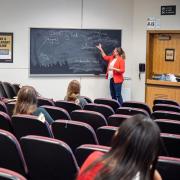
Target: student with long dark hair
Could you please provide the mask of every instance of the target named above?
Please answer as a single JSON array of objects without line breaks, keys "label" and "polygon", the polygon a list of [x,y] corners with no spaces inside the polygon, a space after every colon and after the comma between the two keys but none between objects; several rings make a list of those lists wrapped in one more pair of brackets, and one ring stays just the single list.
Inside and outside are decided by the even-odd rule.
[{"label": "student with long dark hair", "polygon": [[91,154],[84,163],[80,170],[77,180],[161,180],[161,176],[159,174],[156,169],[157,158],[158,158],[161,141],[160,136],[160,131],[157,125],[148,117],[142,115],[138,115],[124,121],[119,128],[115,134],[112,141],[112,145],[110,151],[105,154],[101,152],[96,151]]},{"label": "student with long dark hair", "polygon": [[122,84],[124,80],[123,74],[125,71],[125,54],[124,50],[120,47],[115,48],[113,51],[112,55],[108,56],[103,49],[101,44],[97,45],[96,47],[99,49],[104,60],[108,62],[107,72],[106,74],[106,78],[110,80],[110,90],[112,99],[118,100],[118,101],[122,106],[123,100],[121,93],[122,85]]}]

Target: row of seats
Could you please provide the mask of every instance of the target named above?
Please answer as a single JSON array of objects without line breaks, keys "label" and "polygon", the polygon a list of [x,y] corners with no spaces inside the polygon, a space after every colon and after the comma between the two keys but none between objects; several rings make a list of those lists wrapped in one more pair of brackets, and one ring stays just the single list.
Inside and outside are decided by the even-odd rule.
[{"label": "row of seats", "polygon": [[[0,97],[9,98],[11,99],[12,98],[17,95],[18,92],[20,88],[20,85],[15,83],[14,84],[9,82],[1,82],[0,80]],[[118,107],[119,107],[119,103],[118,102],[114,100],[110,101],[107,100],[109,99],[103,98],[99,98],[94,100],[94,103],[101,104],[103,104],[111,106],[114,110],[115,112]],[[144,103],[135,102],[131,102],[131,105],[129,106],[129,102],[125,102],[123,106],[125,107],[129,107],[143,108],[149,113],[151,112],[148,106]],[[176,106],[180,106],[179,103],[173,100],[165,99],[155,99],[153,103],[154,105],[161,104],[172,105]],[[89,98],[85,96],[81,96],[84,98],[85,98],[88,103],[92,103],[93,101]],[[46,104],[43,103],[43,105],[49,105],[53,103],[49,102],[49,104]],[[41,102],[40,103],[44,100],[44,97]],[[48,102],[46,100],[46,102],[44,101],[46,103]]]},{"label": "row of seats", "polygon": [[[105,153],[109,151],[110,148],[105,146],[86,144],[80,146],[76,148],[76,151],[72,152],[71,148],[64,142],[59,140],[40,136],[33,136],[33,135],[22,137],[19,144],[15,137],[10,133],[4,130],[0,130],[0,154],[4,155],[0,157],[0,167],[9,169],[19,173],[26,177],[27,179],[36,180],[44,179],[45,180],[56,180],[54,179],[65,180],[63,179],[73,180],[78,172],[79,168],[90,153],[94,151],[101,151]],[[161,175],[163,179],[167,180],[177,180],[180,175],[180,159],[176,158],[163,157],[159,157],[157,168]]]},{"label": "row of seats", "polygon": [[16,96],[17,96],[17,94],[19,90],[20,89],[19,84],[14,84],[7,82],[0,82],[0,99],[2,98],[6,98],[11,99]]},{"label": "row of seats", "polygon": [[[72,102],[62,101],[56,101],[56,106],[50,105],[43,105],[43,107],[47,110],[54,120],[59,119],[70,119],[71,112],[77,110],[81,110],[81,107]],[[105,118],[107,121],[110,115],[111,117],[114,113],[115,114],[112,108],[107,105],[102,104],[90,103],[86,105],[85,104],[84,110],[92,111],[101,113]],[[154,119],[165,119],[180,120],[180,113],[176,112],[166,111],[156,111],[152,113],[151,116]],[[143,114],[147,116],[149,116],[149,114],[144,110],[139,108],[125,107],[120,107],[116,110],[116,114],[126,115],[128,116],[132,116],[136,114]],[[6,104],[6,105],[2,102],[0,102],[0,110],[7,113],[8,111],[10,115],[11,115],[15,105],[15,102],[11,102]],[[176,107],[179,108],[180,110],[180,107]],[[50,101],[49,98],[48,101]],[[64,111],[66,110],[67,112]]]},{"label": "row of seats", "polygon": [[[28,135],[39,135],[47,137],[53,137],[64,141],[70,146],[73,151],[80,145],[88,143],[93,144],[98,144],[110,146],[111,140],[113,135],[117,129],[117,127],[109,126],[102,126],[94,130],[89,124],[82,122],[70,120],[56,120],[51,126],[50,128],[49,124],[45,121],[46,122],[40,122],[36,116],[28,115],[16,115],[12,117],[12,126],[8,128],[14,133],[14,134],[18,140],[22,137]],[[162,137],[164,141],[167,152],[163,150],[162,151],[162,155],[167,156],[167,155],[173,157],[180,157],[180,135],[170,134],[162,134]],[[5,115],[7,115],[4,113],[0,113]]]},{"label": "row of seats", "polygon": [[[98,98],[94,100],[94,103],[101,104],[109,105],[109,106],[113,108],[114,111],[116,111],[117,107],[118,109],[120,105],[119,104],[116,100],[112,99],[104,98]],[[142,108],[148,112],[151,113],[151,111],[148,105],[145,103],[133,101],[133,102],[131,101],[127,101],[129,102],[124,102],[123,106],[125,107],[129,107]],[[180,106],[179,103],[173,100],[163,99],[155,99],[153,103],[155,105],[165,104],[168,105]],[[52,99],[44,98],[41,97],[40,101],[40,105],[51,105],[53,100]],[[80,96],[82,97],[89,103],[93,103],[93,101],[89,98],[86,96]]]},{"label": "row of seats", "polygon": [[[154,105],[152,109],[153,111],[152,116],[151,114],[151,110],[148,106],[148,105],[144,103],[131,101],[125,102],[122,104],[122,108],[116,100],[103,98],[98,98],[94,100],[94,104],[93,104],[91,99],[87,97],[83,96],[87,101],[89,104],[84,107],[85,110],[89,110],[98,112],[102,113],[105,117],[107,119],[110,115],[115,114],[134,115],[138,113],[151,116],[155,119],[170,119],[179,120],[180,118],[180,108],[179,104],[175,101],[171,100],[159,99],[154,100]],[[54,102],[52,99],[42,98],[44,97],[38,97],[38,106],[44,105],[55,106],[63,108],[67,110],[69,114],[74,110],[78,110],[82,108],[81,107],[71,102],[63,101],[62,100]],[[0,82],[0,97],[9,98],[16,96],[20,88],[18,84],[13,84],[6,82]],[[15,102],[9,102],[11,103],[7,103],[7,108],[10,115],[12,115],[13,107],[14,109]]]},{"label": "row of seats", "polygon": [[167,111],[176,112],[180,113],[180,107],[175,105],[160,104],[156,104],[158,105],[154,105],[152,108],[153,112],[158,111]]},{"label": "row of seats", "polygon": [[[85,104],[84,110],[88,110],[98,112],[104,115],[106,119],[110,116],[114,114],[118,114],[129,115],[131,116],[137,114],[143,114],[147,116],[150,116],[155,119],[170,119],[179,120],[180,118],[180,106],[168,105],[172,108],[168,110],[166,109],[168,109],[167,105],[161,104],[163,105],[156,105],[153,107],[157,107],[160,109],[155,109],[155,110],[152,114],[150,108],[144,103],[136,102],[130,101],[132,102],[124,102],[122,105],[122,107],[115,107],[118,109],[114,110],[113,107],[114,109],[113,105],[110,106],[111,103],[109,102],[117,103],[118,105],[118,102],[114,100],[110,99],[96,99],[95,98],[94,103],[90,103],[86,105]],[[60,100],[62,101],[56,101],[54,105],[61,108],[66,109],[69,114],[73,111],[76,110],[80,110],[81,108],[80,106],[75,104],[71,102],[64,101]],[[50,105],[49,103],[45,103],[44,101],[40,103],[38,104],[40,105]],[[163,106],[165,107],[163,110]]]},{"label": "row of seats", "polygon": [[[162,110],[166,110],[167,106],[173,107],[171,111],[179,112],[179,108],[180,106],[177,102],[172,100],[157,99],[155,100],[154,101],[154,106],[160,105],[162,106],[166,106],[165,109],[160,109]],[[151,114],[151,110],[147,104],[145,103],[133,101],[127,101],[122,104],[122,107],[128,107],[142,109],[146,111],[149,115]],[[94,102],[94,103],[98,104],[102,104],[110,106],[114,111],[115,113],[120,106],[118,102],[116,100],[104,98],[98,98],[94,100]],[[61,102],[56,102],[54,103],[52,99],[49,99],[40,97],[39,100],[39,105],[51,105],[64,106],[65,109],[68,108],[68,105],[64,104],[60,101]],[[93,103],[92,99],[91,101],[88,97],[82,96],[83,97],[87,100],[88,103]],[[155,109],[152,111],[156,111],[156,107]],[[174,110],[173,108],[174,106]],[[71,109],[70,111],[72,111]],[[158,110],[158,107],[157,108]]]},{"label": "row of seats", "polygon": [[[75,110],[69,114],[64,108],[53,106],[45,105],[41,107],[45,108],[54,120],[61,119],[70,119],[84,121],[91,124],[95,129],[98,127],[105,125],[118,126],[119,126],[122,121],[128,118],[134,114],[136,114],[139,112],[130,113],[132,112],[131,109],[123,107],[121,108],[119,108],[121,114],[113,114],[106,118],[103,115],[105,114],[106,116],[108,111],[106,109],[102,109],[100,104],[96,105],[97,104],[88,104],[86,109],[89,109],[87,110]],[[178,113],[173,113],[162,111],[157,111],[153,113],[153,118],[156,119],[169,119],[179,120],[180,118],[180,114]],[[6,113],[8,112],[6,105],[2,102],[0,100],[0,111],[2,111]],[[74,102],[73,105],[75,105]],[[106,114],[104,113],[105,111],[106,113]],[[68,103],[70,102],[65,102]]]},{"label": "row of seats", "polygon": [[[180,107],[179,103],[173,100],[161,99],[155,99],[153,103],[154,103],[153,111],[161,110],[170,111],[180,112]],[[7,82],[0,82],[0,98],[7,98],[11,99],[15,96],[16,96],[19,90],[20,89],[19,84],[14,84]],[[150,115],[151,114],[151,110],[147,104],[133,101],[128,101],[130,102],[124,102],[122,105],[122,107],[128,107],[141,109],[145,111],[146,113]],[[104,98],[98,98],[94,100],[94,103],[98,104],[102,104],[110,106],[113,110],[115,113],[120,106],[119,104],[116,100]],[[63,106],[68,106],[62,103],[64,102],[54,102],[52,101],[54,100],[50,99],[39,97],[39,103],[38,101],[39,106],[44,105],[55,105],[60,107]],[[89,98],[85,96],[81,96],[85,98],[88,103],[92,103],[93,101]],[[68,112],[74,110],[74,107],[68,111]]]},{"label": "row of seats", "polygon": [[[73,120],[84,122],[90,124],[93,128],[95,130],[100,127],[103,126],[108,126],[106,125],[114,126],[118,127],[123,121],[131,116],[128,115],[114,114],[110,116],[109,116],[107,120],[105,118],[101,113],[85,110],[76,110],[72,112],[71,112],[70,116],[69,114],[65,109],[57,107],[51,106],[46,106],[48,105],[41,107],[45,108],[54,120],[63,119],[68,120],[72,119]],[[166,133],[179,134],[180,134],[180,121],[164,119],[158,119],[156,120],[155,120],[159,126],[162,132]],[[1,112],[0,110],[0,127],[3,129],[10,131],[12,130],[11,123],[11,119],[5,112]],[[1,106],[5,109],[6,109],[5,106]],[[1,111],[1,107],[0,109]]]}]

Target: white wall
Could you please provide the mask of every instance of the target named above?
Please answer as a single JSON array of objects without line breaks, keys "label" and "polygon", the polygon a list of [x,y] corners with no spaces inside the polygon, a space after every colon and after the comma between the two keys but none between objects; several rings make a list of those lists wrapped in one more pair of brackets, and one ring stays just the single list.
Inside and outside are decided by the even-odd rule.
[{"label": "white wall", "polygon": [[[29,28],[34,27],[72,28],[91,28],[114,29],[122,29],[122,46],[125,50],[127,55],[126,66],[126,71],[125,76],[132,77],[132,98],[135,100],[144,100],[144,80],[138,81],[138,62],[145,62],[145,51],[146,41],[145,37],[146,29],[146,21],[148,16],[155,16],[161,18],[161,29],[180,29],[180,13],[179,15],[180,4],[179,0],[127,0],[83,0],[83,5],[81,0],[0,0],[0,32],[14,32],[14,61],[12,64],[0,63],[0,81],[18,82],[22,84],[29,84],[35,86],[38,91],[44,96],[56,99],[63,99],[69,81],[75,78],[73,77],[29,77]],[[80,94],[86,95],[93,99],[97,97],[109,97],[109,86],[108,81],[103,78],[105,77],[74,77],[81,82],[82,89]],[[177,16],[160,16],[160,4],[177,4]],[[131,83],[125,81],[124,86],[129,88]]]},{"label": "white wall", "polygon": [[[127,9],[133,13],[131,0],[127,0],[124,4],[126,8],[122,7],[121,5],[123,1],[113,0],[93,0],[89,1],[85,0],[83,2],[83,12],[82,9],[82,0],[30,0],[32,1],[24,0],[0,0],[0,17],[6,17],[1,19],[0,32],[14,32],[14,63],[10,64],[0,63],[0,76],[2,81],[19,82],[22,84],[30,84],[36,87],[39,92],[44,96],[56,99],[61,99],[64,97],[68,83],[68,82],[75,77],[29,77],[29,28],[32,27],[77,28],[98,28],[119,29],[123,29],[123,45],[126,50],[130,49],[128,43],[131,35],[132,23],[132,15],[129,16]],[[93,99],[97,97],[109,97],[109,88],[108,81],[103,78],[105,77],[76,77],[75,79],[80,80],[82,88],[81,93],[82,95],[86,95]],[[119,10],[122,12],[119,15]]]},{"label": "white wall", "polygon": [[61,99],[64,97],[67,85],[70,79],[71,78],[61,78],[57,77],[51,78],[40,77],[34,78],[29,77],[29,51],[30,47],[29,36],[29,27],[62,27],[71,28],[69,27],[79,28],[81,21],[81,1],[68,0],[52,0],[54,1],[46,0],[0,0],[0,13],[1,21],[0,32],[14,32],[14,64],[0,64],[0,78],[2,81],[19,82],[23,85],[28,84],[33,85],[43,96],[57,99]]},{"label": "white wall", "polygon": [[[133,65],[132,72],[132,91],[133,89],[132,98],[133,100],[144,101],[145,95],[145,74],[142,74],[142,80],[139,80],[138,76],[138,64],[141,63],[146,62],[146,44],[147,18],[149,17],[153,17],[156,19],[160,19],[160,29],[163,30],[175,30],[179,29],[180,31],[180,0],[134,0],[134,5],[133,26],[133,41],[132,39],[133,45],[133,60],[132,67]],[[168,16],[167,15],[161,16],[160,13],[160,7],[163,5],[176,5],[176,15],[172,15]]]}]

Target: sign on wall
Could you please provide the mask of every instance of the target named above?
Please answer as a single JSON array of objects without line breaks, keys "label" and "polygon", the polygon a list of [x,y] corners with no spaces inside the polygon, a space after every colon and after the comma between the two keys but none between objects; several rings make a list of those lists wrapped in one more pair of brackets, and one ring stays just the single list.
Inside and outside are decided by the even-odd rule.
[{"label": "sign on wall", "polygon": [[176,5],[172,5],[170,6],[161,6],[161,15],[176,15]]},{"label": "sign on wall", "polygon": [[13,61],[13,33],[0,33],[0,63],[12,63]]},{"label": "sign on wall", "polygon": [[156,22],[154,17],[148,17],[147,20],[147,28],[150,29],[154,29],[155,27],[155,22]]},{"label": "sign on wall", "polygon": [[147,20],[147,29],[159,29],[160,27],[160,19],[154,18],[156,17],[148,17]]}]

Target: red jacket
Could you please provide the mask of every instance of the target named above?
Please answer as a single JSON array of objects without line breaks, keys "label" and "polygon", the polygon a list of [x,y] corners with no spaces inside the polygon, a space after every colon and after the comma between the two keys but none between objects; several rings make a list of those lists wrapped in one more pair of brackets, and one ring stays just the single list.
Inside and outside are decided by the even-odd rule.
[{"label": "red jacket", "polygon": [[100,170],[103,166],[103,164],[101,163],[99,163],[94,167],[86,172],[86,170],[88,167],[90,165],[96,160],[99,158],[104,155],[104,153],[97,151],[94,152],[88,156],[88,157],[85,161],[80,170],[78,174],[78,176],[76,180],[94,180],[95,178],[95,177]]},{"label": "red jacket", "polygon": [[[124,80],[123,74],[125,71],[125,63],[121,56],[118,56],[118,57],[113,67],[121,70],[120,71],[120,72],[115,71],[114,69],[113,74],[114,83],[122,83]],[[106,78],[108,78],[108,72],[109,66],[111,62],[114,58],[114,56],[112,55],[110,56],[103,56],[103,59],[106,61],[108,61],[108,66],[106,74]]]}]

